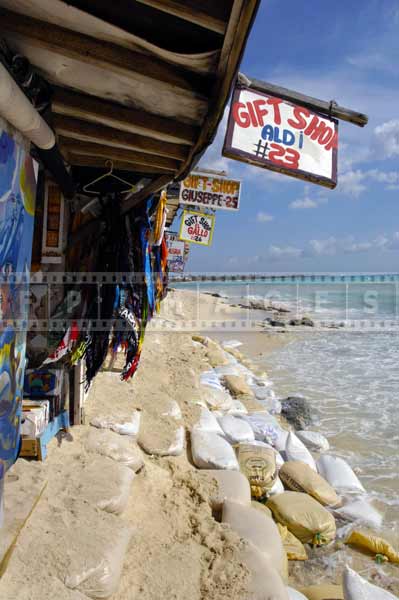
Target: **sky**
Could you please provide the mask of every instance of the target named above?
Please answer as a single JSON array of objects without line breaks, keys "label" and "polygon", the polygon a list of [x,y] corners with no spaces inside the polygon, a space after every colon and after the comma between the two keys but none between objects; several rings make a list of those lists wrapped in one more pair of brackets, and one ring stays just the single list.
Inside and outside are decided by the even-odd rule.
[{"label": "sky", "polygon": [[228,176],[242,180],[240,212],[217,211],[212,247],[191,246],[186,272],[372,272],[399,272],[399,0],[336,0],[332,2],[284,0],[262,0],[246,49],[240,70],[248,76],[280,85],[325,100],[336,100],[339,104],[368,115],[369,123],[364,129],[341,121],[339,126],[338,185],[332,190],[222,157],[222,149],[228,114],[226,110],[214,141],[200,161],[200,166],[227,171]]}]

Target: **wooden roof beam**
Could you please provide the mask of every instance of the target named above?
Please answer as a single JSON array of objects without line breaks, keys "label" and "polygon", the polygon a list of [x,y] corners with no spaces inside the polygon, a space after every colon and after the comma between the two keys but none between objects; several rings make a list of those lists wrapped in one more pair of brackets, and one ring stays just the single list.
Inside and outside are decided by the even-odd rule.
[{"label": "wooden roof beam", "polygon": [[[164,169],[160,169],[157,167],[149,166],[118,160],[107,158],[112,160],[114,170],[129,171],[133,172],[136,174],[143,174],[156,177],[161,175],[165,177],[169,183],[173,178],[173,173],[168,174]],[[105,164],[107,159],[102,157],[94,156],[80,155],[76,153],[67,152],[67,158],[69,163],[73,166],[100,168],[107,170],[108,166]]]},{"label": "wooden roof beam", "polygon": [[117,104],[88,95],[61,88],[56,88],[52,103],[52,109],[54,113],[75,117],[134,133],[138,133],[156,139],[175,143],[192,145],[196,141],[199,134],[198,128],[181,122],[144,111]]},{"label": "wooden roof beam", "polygon": [[128,212],[143,201],[150,195],[155,193],[166,187],[166,186],[172,182],[172,178],[165,175],[161,175],[161,176],[155,179],[141,190],[140,191],[127,196],[124,200],[121,207],[121,213],[124,214]]},{"label": "wooden roof beam", "polygon": [[214,81],[213,77],[206,76],[173,66],[163,60],[108,42],[52,24],[0,8],[0,20],[3,32],[9,32],[27,39],[37,46],[67,57],[87,63],[131,78],[136,73],[149,78],[166,83],[170,86],[189,91],[197,96],[206,98]]},{"label": "wooden roof beam", "polygon": [[152,7],[158,10],[163,11],[217,33],[224,35],[226,29],[229,16],[229,9],[231,9],[231,2],[227,4],[225,0],[185,0],[181,1],[177,0],[137,0],[138,2]]},{"label": "wooden roof beam", "polygon": [[163,171],[174,172],[179,168],[180,163],[174,159],[146,154],[141,152],[106,146],[94,143],[74,141],[67,138],[60,137],[58,141],[61,151],[65,149],[68,154],[97,157],[123,162],[146,166],[157,169],[153,172]]},{"label": "wooden roof beam", "polygon": [[52,124],[58,134],[70,139],[88,142],[101,143],[107,146],[129,149],[138,150],[144,153],[154,154],[180,160],[184,160],[188,157],[189,146],[166,142],[109,127],[62,115],[53,114]]}]

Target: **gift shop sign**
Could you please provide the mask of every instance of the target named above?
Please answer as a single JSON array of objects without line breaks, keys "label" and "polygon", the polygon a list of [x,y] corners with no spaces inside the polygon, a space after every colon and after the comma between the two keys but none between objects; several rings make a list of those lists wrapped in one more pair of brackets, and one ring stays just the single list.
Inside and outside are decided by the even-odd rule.
[{"label": "gift shop sign", "polygon": [[183,212],[179,235],[180,240],[207,246],[211,245],[214,226],[215,217],[212,215],[185,210]]},{"label": "gift shop sign", "polygon": [[180,183],[179,203],[216,209],[232,210],[234,211],[239,209],[241,182],[222,177],[215,177],[200,173],[193,173]]},{"label": "gift shop sign", "polygon": [[294,103],[240,85],[236,87],[231,105],[227,131],[222,155],[238,160],[335,189],[337,177],[338,122]]}]

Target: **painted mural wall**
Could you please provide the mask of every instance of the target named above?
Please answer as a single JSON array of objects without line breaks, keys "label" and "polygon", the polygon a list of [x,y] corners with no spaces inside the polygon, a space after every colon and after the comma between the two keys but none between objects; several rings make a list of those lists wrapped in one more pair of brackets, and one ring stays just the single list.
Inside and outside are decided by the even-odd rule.
[{"label": "painted mural wall", "polygon": [[19,447],[19,432],[25,361],[26,323],[28,316],[28,287],[32,247],[37,177],[37,164],[30,156],[25,146],[5,130],[0,124],[0,490],[2,476],[17,458]]}]

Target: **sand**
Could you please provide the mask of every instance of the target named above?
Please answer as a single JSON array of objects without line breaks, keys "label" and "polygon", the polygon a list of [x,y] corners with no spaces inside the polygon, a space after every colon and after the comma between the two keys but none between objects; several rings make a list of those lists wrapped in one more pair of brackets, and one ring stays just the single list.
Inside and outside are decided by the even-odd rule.
[{"label": "sand", "polygon": [[[20,460],[8,475],[5,489],[8,518],[7,540],[18,536],[4,575],[0,580],[0,597],[9,600],[80,600],[97,593],[96,567],[104,561],[114,571],[113,561],[122,568],[118,589],[111,597],[115,600],[129,600],[138,596],[143,600],[197,600],[245,600],[248,596],[248,572],[240,559],[241,540],[230,528],[214,520],[210,503],[215,481],[204,478],[192,464],[189,447],[178,457],[162,457],[141,451],[143,466],[139,472],[126,479],[123,470],[128,468],[112,458],[126,458],[129,442],[137,460],[138,444],[147,449],[168,444],[176,429],[183,424],[187,433],[198,418],[200,398],[199,374],[209,368],[208,350],[204,345],[193,343],[191,332],[158,331],[164,323],[196,311],[194,295],[174,292],[166,302],[160,319],[147,332],[140,368],[135,378],[129,383],[121,382],[115,370],[124,360],[120,356],[111,370],[104,370],[97,376],[90,392],[85,411],[85,425],[73,428],[61,441],[53,440],[49,446],[49,456],[44,464]],[[103,443],[95,444],[97,430],[90,426],[91,418],[107,416],[119,422],[129,421],[135,408],[141,411],[142,428],[137,441],[123,439],[123,449],[109,453]],[[115,505],[115,500],[128,483],[130,489],[121,514],[111,514],[103,508]],[[203,296],[201,300],[201,319],[211,319],[215,309],[214,298]],[[169,415],[172,401],[176,401],[181,409],[181,419]],[[240,311],[224,306],[220,309],[231,318],[240,317]],[[119,435],[109,432],[104,439],[117,439]],[[13,477],[19,479],[19,487],[10,483]],[[117,557],[122,553],[128,543],[123,562]],[[85,570],[93,574],[84,580]],[[20,503],[12,501],[20,493]],[[117,503],[117,513],[121,512],[121,505]]]}]

